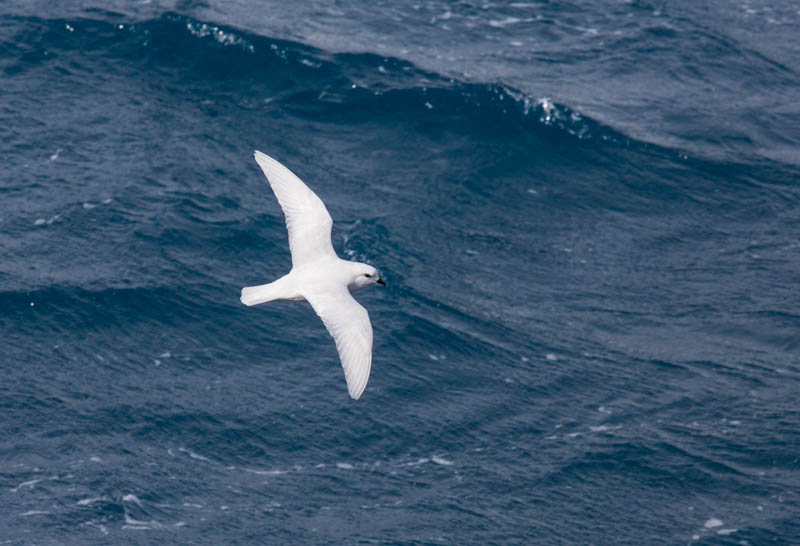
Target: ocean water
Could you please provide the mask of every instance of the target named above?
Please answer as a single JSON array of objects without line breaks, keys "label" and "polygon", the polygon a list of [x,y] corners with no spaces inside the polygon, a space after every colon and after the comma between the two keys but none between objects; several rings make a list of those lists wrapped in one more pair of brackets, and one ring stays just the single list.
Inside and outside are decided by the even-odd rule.
[{"label": "ocean water", "polygon": [[[0,1],[0,477],[0,544],[800,544],[800,49],[798,5],[791,1],[693,2],[281,2],[229,1],[60,2]],[[340,255],[376,265],[389,285],[359,293],[375,331],[373,371],[363,398],[349,400],[334,344],[308,304],[282,301],[247,309],[238,302],[240,287],[269,281],[289,271],[290,259],[281,210],[251,155],[256,148],[281,160],[320,194],[334,218],[333,243]]]}]

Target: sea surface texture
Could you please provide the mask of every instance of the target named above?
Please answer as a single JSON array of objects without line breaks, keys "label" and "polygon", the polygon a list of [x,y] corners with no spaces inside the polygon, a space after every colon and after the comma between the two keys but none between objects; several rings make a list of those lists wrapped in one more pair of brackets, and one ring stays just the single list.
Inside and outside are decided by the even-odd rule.
[{"label": "sea surface texture", "polygon": [[[0,545],[299,544],[783,545],[800,543],[800,11],[795,0],[687,1],[365,2],[2,0],[0,12]],[[349,399],[334,343],[306,302],[277,302],[247,309],[239,301],[240,287],[268,282],[288,272],[291,263],[282,211],[252,156],[255,148],[281,160],[321,196],[334,219],[333,244],[340,256],[378,266],[388,284],[359,294],[373,321],[375,343],[371,379],[361,400]]]}]

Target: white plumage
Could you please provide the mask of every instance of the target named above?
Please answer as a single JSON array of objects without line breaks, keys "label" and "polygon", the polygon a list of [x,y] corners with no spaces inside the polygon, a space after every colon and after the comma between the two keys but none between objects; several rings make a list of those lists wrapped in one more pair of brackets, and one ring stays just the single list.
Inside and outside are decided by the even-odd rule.
[{"label": "white plumage", "polygon": [[242,289],[241,302],[249,306],[278,299],[305,300],[309,302],[335,341],[344,371],[350,396],[357,400],[365,389],[371,369],[373,332],[367,311],[351,296],[350,292],[372,284],[385,284],[373,267],[366,264],[342,260],[336,255],[331,242],[332,220],[323,202],[295,175],[279,162],[259,151],[255,151],[255,158],[268,180],[285,215],[292,258],[292,269],[288,274],[271,283]]}]

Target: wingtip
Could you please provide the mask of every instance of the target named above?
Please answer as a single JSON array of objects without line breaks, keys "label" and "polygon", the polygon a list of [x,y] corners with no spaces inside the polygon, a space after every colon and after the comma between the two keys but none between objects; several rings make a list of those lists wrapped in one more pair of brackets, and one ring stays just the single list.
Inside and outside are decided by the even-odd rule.
[{"label": "wingtip", "polygon": [[272,167],[277,161],[268,155],[258,150],[254,150],[254,158],[259,165],[263,168]]},{"label": "wingtip", "polygon": [[352,400],[358,400],[362,395],[365,392],[368,380],[368,378],[361,382],[352,385],[348,384],[348,392]]}]

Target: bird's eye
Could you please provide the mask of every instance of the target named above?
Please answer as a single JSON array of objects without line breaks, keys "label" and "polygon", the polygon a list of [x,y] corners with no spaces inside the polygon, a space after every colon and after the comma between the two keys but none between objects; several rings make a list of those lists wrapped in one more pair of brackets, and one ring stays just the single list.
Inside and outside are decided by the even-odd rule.
[{"label": "bird's eye", "polygon": [[371,276],[371,274],[365,273],[364,276],[368,278],[372,277]]}]

